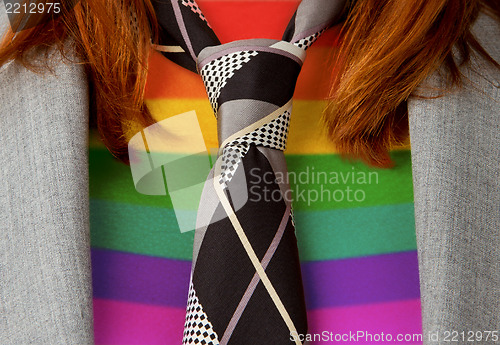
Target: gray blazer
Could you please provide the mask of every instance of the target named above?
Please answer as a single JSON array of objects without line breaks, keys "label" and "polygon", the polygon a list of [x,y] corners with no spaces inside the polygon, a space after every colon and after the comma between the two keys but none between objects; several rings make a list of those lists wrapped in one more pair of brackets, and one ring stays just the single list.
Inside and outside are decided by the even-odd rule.
[{"label": "gray blazer", "polygon": [[[475,342],[467,341],[468,332],[500,330],[500,72],[477,58],[473,58],[474,71],[469,68],[462,69],[468,80],[463,88],[441,98],[424,100],[412,99],[409,103],[409,112],[414,188],[416,232],[419,261],[424,337],[424,344],[442,344],[446,331],[465,332],[466,338],[453,344],[469,344]],[[500,24],[483,14],[475,24],[474,31],[483,46],[496,61],[500,61]],[[439,87],[444,83],[437,74],[429,78],[428,84]],[[481,344],[495,344],[491,336],[488,342],[483,340]],[[437,333],[439,340],[435,341]]]},{"label": "gray blazer", "polygon": [[[54,73],[42,75],[32,73],[14,62],[0,68],[0,238],[0,344],[80,345],[93,344],[91,276],[90,272],[87,145],[89,104],[87,80],[81,65],[64,63],[58,55],[53,54]],[[481,64],[478,73],[466,71],[470,79],[465,88],[439,99],[409,101],[409,107],[414,179],[416,224],[420,270],[425,344],[441,344],[445,331],[499,330],[500,326],[500,193],[499,186],[500,168],[499,73]],[[500,52],[497,43],[500,33],[498,24],[483,16],[474,28],[485,47],[500,62]],[[438,331],[439,342],[430,342],[428,334]],[[6,22],[3,5],[0,1],[0,25]],[[433,76],[429,82],[439,84],[439,77]]]},{"label": "gray blazer", "polygon": [[[88,196],[88,161],[87,157],[89,94],[86,75],[81,65],[64,63],[58,54],[52,54],[54,73],[34,74],[15,62],[0,67],[0,344],[5,345],[93,344],[92,292],[91,287]],[[2,2],[0,2],[0,25],[6,25],[6,18]]]}]

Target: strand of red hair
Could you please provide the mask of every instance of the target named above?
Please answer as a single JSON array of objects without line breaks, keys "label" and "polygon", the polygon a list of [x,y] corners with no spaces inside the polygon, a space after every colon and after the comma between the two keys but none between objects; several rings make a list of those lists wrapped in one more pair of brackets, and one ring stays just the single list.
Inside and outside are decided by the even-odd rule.
[{"label": "strand of red hair", "polygon": [[[323,116],[324,122],[329,136],[340,153],[346,156],[358,158],[373,166],[384,167],[392,166],[389,150],[408,141],[408,123],[406,102],[425,78],[444,65],[447,75],[447,90],[461,86],[463,79],[458,66],[468,62],[472,51],[477,52],[498,68],[499,64],[487,54],[471,33],[471,27],[482,8],[498,19],[500,15],[499,4],[493,0],[484,1],[474,0],[358,0],[350,8],[346,22],[342,29],[342,42],[334,66],[336,75],[333,84],[328,105]],[[460,61],[451,53],[454,47],[458,50]]]},{"label": "strand of red hair", "polygon": [[[61,14],[55,17],[53,13],[37,14],[38,25],[22,30],[21,23],[26,20],[25,15],[21,14],[15,19],[13,27],[6,33],[0,46],[0,66],[11,60],[16,60],[37,73],[45,73],[50,70],[50,59],[33,59],[41,53],[48,55],[54,46],[71,63],[68,52],[67,39],[71,39],[79,59],[85,66],[91,87],[92,113],[95,123],[103,141],[112,154],[124,162],[128,162],[127,146],[130,133],[155,122],[144,103],[144,95],[149,55],[151,50],[151,41],[155,34],[155,17],[153,8],[150,0],[82,0],[80,1],[61,1]],[[43,0],[38,3],[54,2],[51,0]]]}]

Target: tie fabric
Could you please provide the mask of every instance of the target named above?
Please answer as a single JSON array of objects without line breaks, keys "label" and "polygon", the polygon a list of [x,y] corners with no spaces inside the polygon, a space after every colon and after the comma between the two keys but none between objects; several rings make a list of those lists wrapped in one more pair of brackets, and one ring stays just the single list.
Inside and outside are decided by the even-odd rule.
[{"label": "tie fabric", "polygon": [[233,344],[237,345],[274,344],[303,344],[300,335],[307,334],[307,317],[291,203],[291,193],[286,179],[287,171],[284,153],[291,113],[294,88],[308,47],[329,27],[339,21],[346,0],[303,0],[292,17],[281,40],[261,39],[244,40],[221,44],[197,4],[192,0],[163,0],[154,2],[155,11],[160,25],[159,42],[155,47],[173,62],[201,75],[217,121],[219,145],[218,157],[209,175],[202,194],[197,218],[183,344]]}]

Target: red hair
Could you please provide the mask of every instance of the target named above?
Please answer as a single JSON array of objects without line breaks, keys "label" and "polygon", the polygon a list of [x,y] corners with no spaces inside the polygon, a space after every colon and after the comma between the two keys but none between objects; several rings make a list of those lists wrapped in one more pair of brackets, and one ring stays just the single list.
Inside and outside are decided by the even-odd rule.
[{"label": "red hair", "polygon": [[[351,7],[342,32],[343,41],[335,65],[336,76],[332,87],[330,100],[323,117],[329,136],[342,154],[359,158],[371,165],[385,167],[392,165],[389,153],[390,148],[405,142],[408,136],[408,124],[406,102],[425,78],[443,65],[447,72],[448,88],[461,85],[463,79],[458,66],[468,62],[472,50],[478,53],[495,66],[500,67],[485,51],[471,33],[471,27],[482,8],[498,19],[500,15],[498,0],[359,0]],[[458,50],[461,61],[457,61],[452,52],[453,47]]]},{"label": "red hair", "polygon": [[[341,153],[358,157],[373,166],[390,166],[389,148],[405,141],[408,135],[406,101],[426,77],[443,65],[448,70],[448,87],[460,86],[462,79],[459,66],[468,61],[472,50],[477,52],[498,68],[500,67],[477,42],[470,30],[480,10],[485,9],[498,19],[500,15],[500,3],[496,0],[357,0],[350,9],[343,30],[343,40],[335,68],[337,76],[333,84],[330,101],[323,117],[329,135]],[[57,46],[64,56],[64,42],[69,36],[75,43],[77,52],[87,68],[93,90],[97,126],[105,144],[112,153],[123,161],[127,161],[127,145],[128,133],[137,131],[137,125],[148,126],[154,122],[144,102],[144,90],[146,79],[148,58],[156,26],[156,20],[151,0],[82,0],[72,7],[73,1],[62,1],[62,14],[56,18],[46,18],[36,27],[15,33],[16,30],[8,32],[0,47],[0,65],[15,58],[29,68],[36,69],[29,57],[29,52],[36,48],[48,51],[48,47]],[[463,60],[458,63],[452,53],[455,46]]]},{"label": "red hair", "polygon": [[0,65],[14,59],[20,62],[26,67],[38,72],[50,69],[49,60],[42,66],[35,64],[30,53],[35,49],[48,53],[54,45],[66,57],[65,44],[67,37],[72,39],[78,55],[86,67],[91,85],[93,106],[95,114],[97,127],[105,144],[112,154],[124,161],[128,161],[127,148],[128,133],[138,126],[147,126],[155,122],[144,103],[144,92],[146,80],[148,59],[156,22],[153,8],[150,0],[81,0],[81,1],[61,1],[61,15],[52,18],[52,14],[37,15],[39,24],[31,28],[21,30],[18,24],[26,20],[25,15],[20,15],[11,29],[6,33],[0,46]]}]

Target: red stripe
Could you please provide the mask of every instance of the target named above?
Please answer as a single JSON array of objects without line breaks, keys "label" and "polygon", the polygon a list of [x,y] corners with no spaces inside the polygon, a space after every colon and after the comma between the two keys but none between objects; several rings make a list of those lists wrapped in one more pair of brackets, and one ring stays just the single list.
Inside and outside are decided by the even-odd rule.
[{"label": "red stripe", "polygon": [[[227,1],[197,0],[198,3],[210,24],[222,43],[230,42],[235,40],[257,38],[281,39],[282,36],[288,24],[300,1],[298,0],[264,1]],[[331,41],[337,36],[334,30],[326,33],[314,45],[331,45]]]},{"label": "red stripe", "polygon": [[235,40],[253,38],[266,38],[281,39],[283,33],[299,2],[298,0],[273,2],[267,1],[216,1],[198,0],[197,2],[212,27],[222,43],[230,42]]}]

